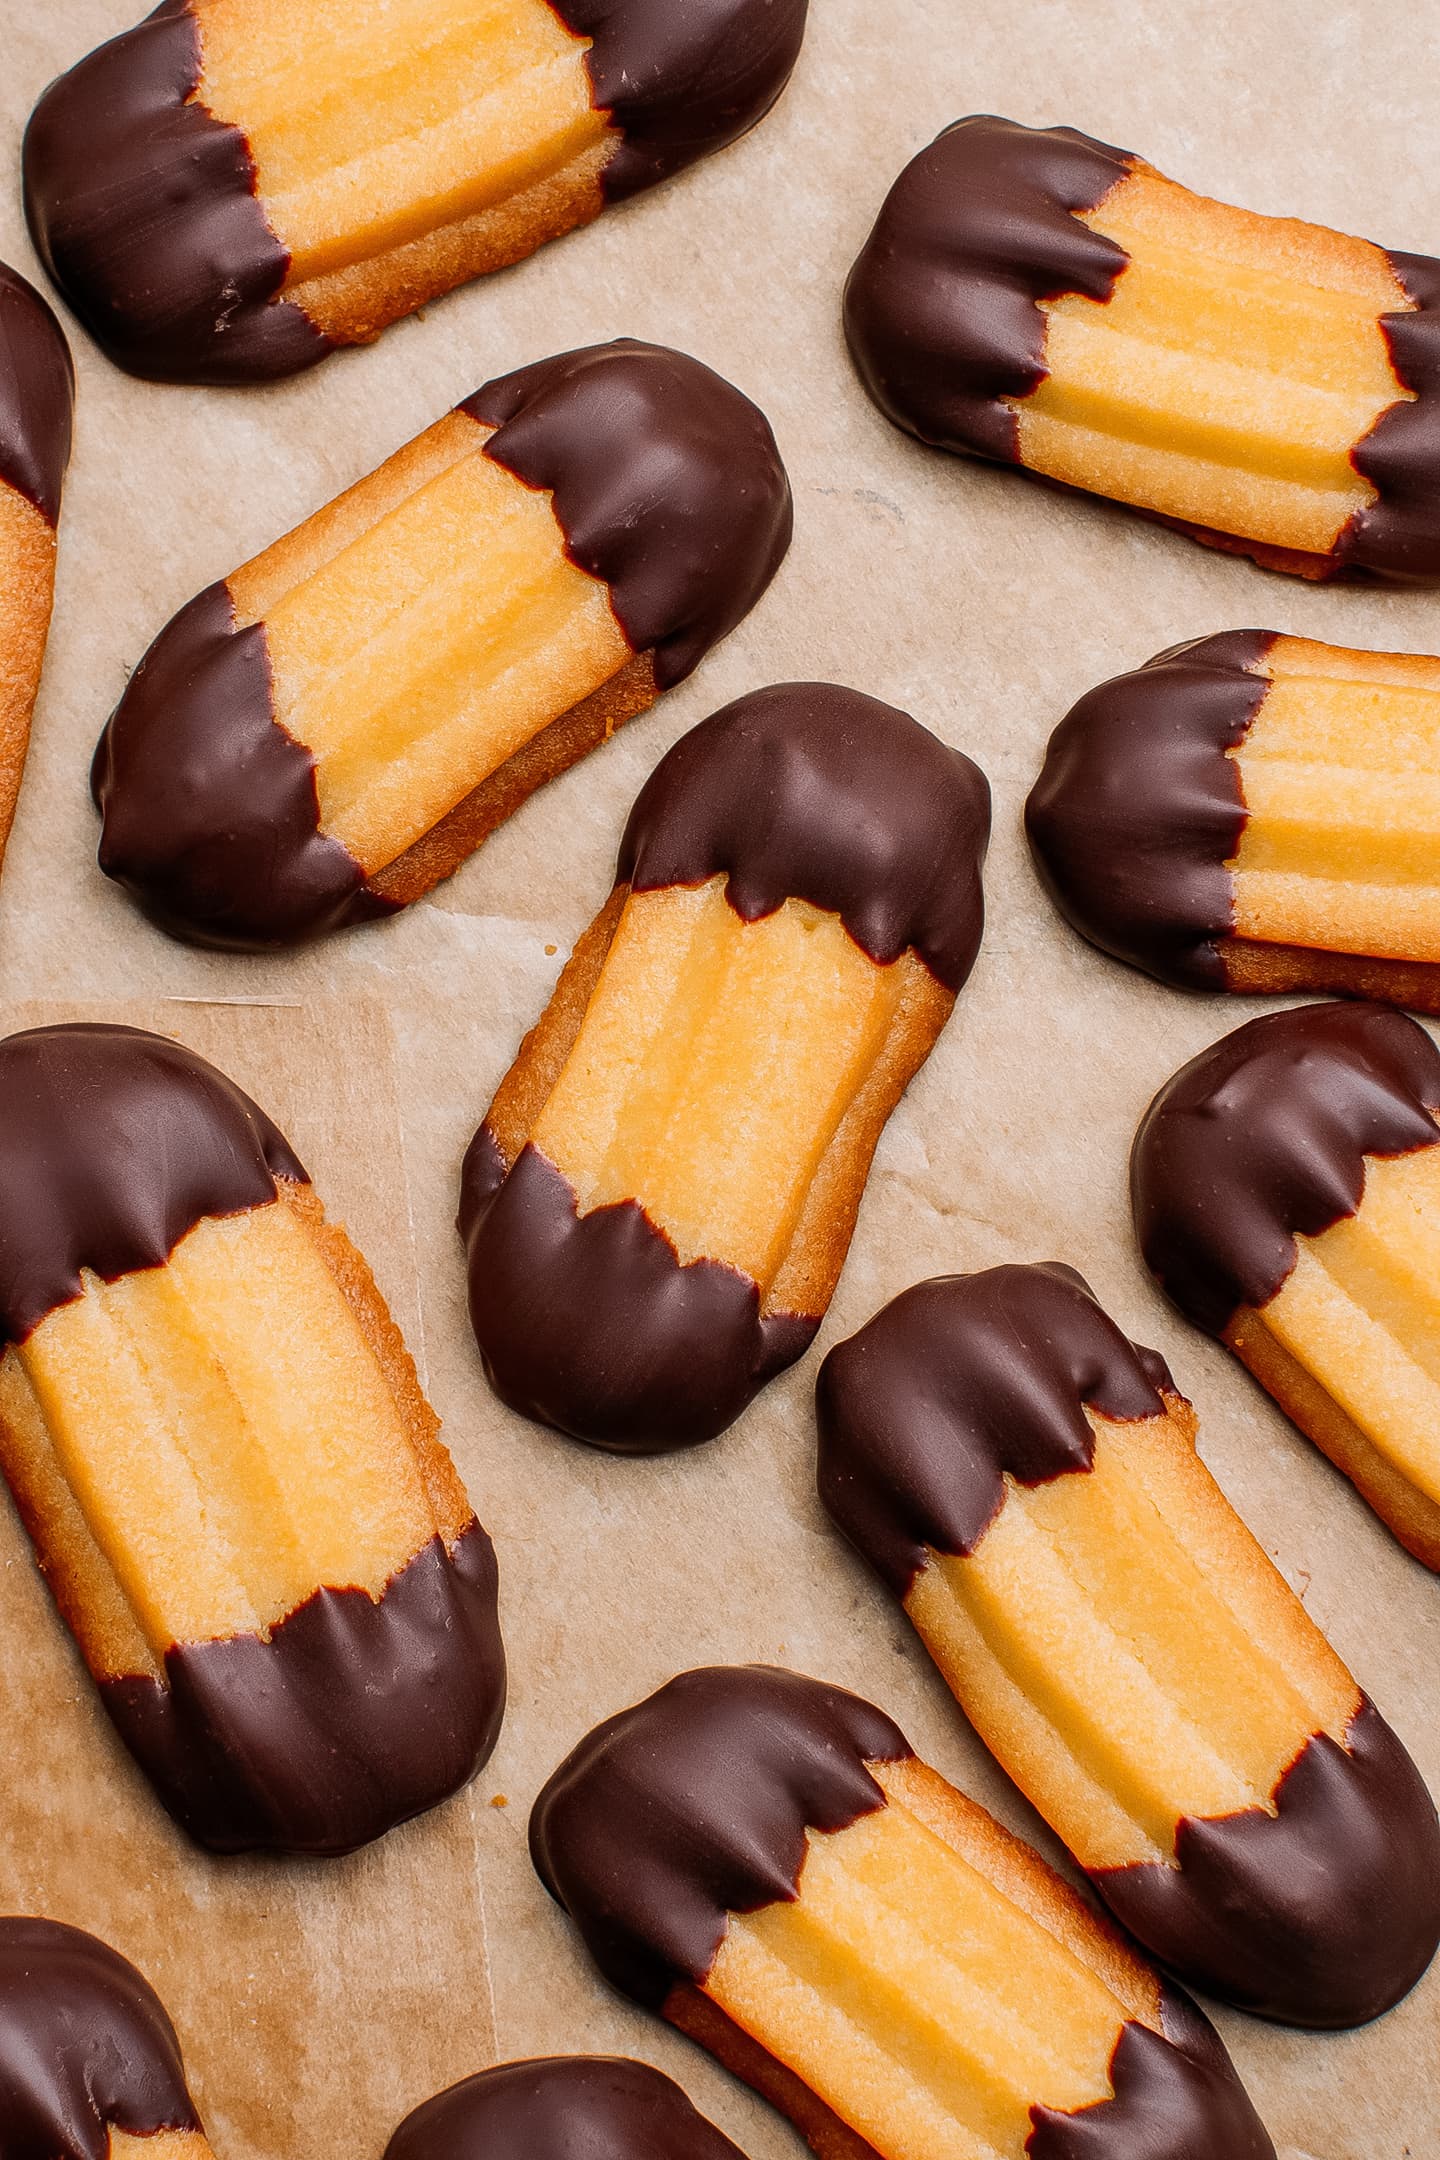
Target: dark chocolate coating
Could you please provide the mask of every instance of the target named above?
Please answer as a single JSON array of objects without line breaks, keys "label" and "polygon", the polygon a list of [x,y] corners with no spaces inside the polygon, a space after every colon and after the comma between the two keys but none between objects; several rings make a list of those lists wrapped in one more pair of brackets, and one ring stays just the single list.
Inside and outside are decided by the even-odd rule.
[{"label": "dark chocolate coating", "polygon": [[1093,210],[1134,165],[1134,157],[1067,128],[1029,129],[995,116],[979,115],[957,121],[907,166],[894,185],[846,284],[843,320],[852,357],[871,398],[894,423],[931,445],[1007,463],[1019,462],[1016,417],[1003,400],[1028,397],[1044,379],[1045,319],[1038,302],[1072,292],[1107,301],[1130,258],[1115,242],[1087,228],[1072,212]]},{"label": "dark chocolate coating", "polygon": [[1073,2114],[1032,2108],[1033,2129],[1026,2145],[1027,2160],[1274,2160],[1274,2148],[1215,2031],[1188,1998],[1166,1987],[1161,2000],[1162,2035],[1132,2020],[1123,2026],[1109,2067],[1114,2096]]},{"label": "dark chocolate coating", "polygon": [[594,40],[587,59],[594,105],[608,112],[622,136],[601,178],[606,197],[613,201],[635,194],[732,142],[761,120],[780,96],[798,59],[806,24],[806,0],[625,0],[552,0],[555,10],[575,33]]},{"label": "dark chocolate coating", "polygon": [[0,263],[0,480],[20,493],[38,509],[52,527],[58,524],[63,483],[71,451],[75,378],[68,344],[52,310],[38,292],[15,271]]},{"label": "dark chocolate coating", "polygon": [[[1175,1387],[1161,1359],[1128,1343],[1071,1269],[1049,1264],[940,1279],[912,1287],[825,1360],[818,1387],[820,1496],[834,1520],[902,1600],[933,1550],[960,1555],[974,1550],[1003,1504],[1007,1476],[1028,1487],[1093,1467],[1093,1438],[1082,1404],[1118,1420],[1157,1416]],[[1399,2001],[1427,1966],[1440,1940],[1440,1832],[1433,1805],[1409,1756],[1372,1706],[1363,1704],[1341,1749],[1325,1735],[1310,1739],[1275,1791],[1276,1815],[1259,1806],[1221,1819],[1180,1821],[1176,1862],[1088,1870],[1093,1885],[1133,1936],[1186,1981],[1251,2011],[1286,2023],[1340,2028],[1367,2021]]]},{"label": "dark chocolate coating", "polygon": [[763,918],[794,897],[840,915],[851,938],[878,964],[887,965],[912,948],[944,987],[958,993],[973,967],[984,925],[980,871],[989,837],[990,797],[986,778],[966,756],[946,746],[909,715],[853,690],[815,682],[775,685],[739,698],[689,732],[661,761],[635,803],[622,840],[616,878],[639,892],[699,884],[724,873],[730,906],[747,922]]},{"label": "dark chocolate coating", "polygon": [[1416,397],[1389,406],[1352,453],[1352,462],[1379,492],[1376,502],[1352,516],[1333,550],[1338,564],[1394,582],[1430,585],[1440,579],[1440,260],[1398,252],[1388,255],[1391,267],[1416,309],[1380,317],[1396,376]]},{"label": "dark chocolate coating", "polygon": [[[542,1881],[571,1917],[605,1978],[646,2007],[660,2009],[675,1986],[702,1986],[724,1938],[729,1915],[796,1898],[809,1830],[842,1829],[887,1804],[867,1765],[909,1758],[909,1744],[884,1714],[851,1694],[772,1667],[750,1666],[690,1671],[594,1730],[571,1754],[541,1791],[530,1820],[531,1853]],[[1122,2023],[1112,2064],[1115,2096],[1072,2116],[1036,2107],[1027,2151],[1033,2160],[1271,2160],[1273,2153],[1213,2029],[1185,1998],[1167,1989],[1161,2002],[1165,2037]]]},{"label": "dark chocolate coating", "polygon": [[463,2081],[416,2109],[399,2127],[387,2147],[383,2160],[742,2160],[737,2147],[697,2111],[677,2084],[645,2063],[614,2057],[551,2057],[503,2064]]},{"label": "dark chocolate coating", "polygon": [[164,0],[149,17],[88,55],[48,88],[30,118],[23,149],[25,207],[34,245],[57,288],[108,356],[128,372],[151,380],[219,385],[250,384],[292,374],[319,361],[332,348],[297,305],[277,298],[289,267],[289,256],[269,227],[255,192],[255,171],[243,132],[217,120],[193,96],[201,76],[200,36],[186,0]]},{"label": "dark chocolate coating", "polygon": [[[544,361],[486,385],[460,408],[495,430],[485,452],[530,487],[550,489],[571,558],[610,585],[617,618],[636,652],[653,650],[659,687],[679,682],[746,615],[769,584],[790,542],[793,514],[789,485],[768,424],[751,401],[700,363],[665,348],[620,341]],[[91,789],[103,817],[100,865],[160,928],[189,942],[235,950],[278,949],[393,913],[393,904],[369,891],[361,865],[322,830],[313,756],[275,720],[265,625],[236,629],[230,592],[222,582],[183,607],[150,648],[100,736]]]},{"label": "dark chocolate coating", "polygon": [[304,1184],[307,1175],[277,1128],[232,1082],[194,1053],[163,1037],[125,1027],[82,1023],[27,1031],[0,1041],[0,1346],[24,1342],[49,1312],[81,1296],[83,1268],[107,1281],[163,1264],[183,1237],[203,1219],[240,1213],[275,1201],[277,1178]]},{"label": "dark chocolate coating", "polygon": [[1219,944],[1234,928],[1233,861],[1246,823],[1239,772],[1230,752],[1242,743],[1269,689],[1268,678],[1254,671],[1274,643],[1274,633],[1237,630],[1173,649],[1085,694],[1051,736],[1042,771],[1026,805],[1026,829],[1037,870],[1063,916],[1094,945],[1160,979],[1184,988],[1222,989],[1227,985]]},{"label": "dark chocolate coating", "polygon": [[166,1686],[139,1674],[101,1683],[100,1696],[116,1728],[177,1823],[200,1844],[223,1854],[257,1849],[326,1857],[350,1852],[452,1795],[482,1767],[494,1747],[505,1705],[506,1670],[497,1617],[497,1571],[491,1540],[473,1521],[449,1553],[438,1536],[390,1580],[378,1604],[364,1590],[322,1588],[262,1638],[254,1634],[172,1647],[164,1661]]},{"label": "dark chocolate coating", "polygon": [[[1046,324],[1038,303],[1075,292],[1104,303],[1129,260],[1125,250],[1072,215],[1095,209],[1140,160],[1070,129],[1032,130],[993,116],[974,116],[955,123],[901,172],[849,277],[843,313],[851,354],[871,398],[894,423],[930,445],[1013,464],[1020,461],[1016,417],[1004,400],[1028,397],[1045,379]],[[1312,562],[1320,573],[1429,585],[1440,575],[1440,260],[1394,252],[1387,259],[1416,309],[1380,317],[1398,381],[1417,396],[1389,405],[1350,454],[1357,469],[1379,492],[1377,501],[1349,519],[1328,555],[1291,556],[1292,568]],[[1172,528],[1223,543],[1228,536],[1161,516]]]},{"label": "dark chocolate coating", "polygon": [[[840,914],[852,938],[881,965],[912,947],[944,986],[957,991],[971,970],[984,917],[979,873],[989,828],[989,788],[977,768],[901,712],[857,693],[823,685],[783,685],[746,696],[699,725],[666,755],[637,800],[621,845],[617,877],[639,891],[700,884],[726,873],[729,904],[748,922],[773,912],[792,896]],[[458,1228],[467,1247],[471,1320],[491,1384],[511,1406],[564,1432],[616,1452],[639,1454],[699,1445],[729,1426],[761,1386],[805,1351],[822,1314],[761,1313],[758,1287],[738,1270],[704,1257],[681,1267],[671,1242],[633,1199],[577,1216],[575,1192],[551,1163],[527,1146],[507,1175],[495,1142],[483,1125],[465,1160]]]},{"label": "dark chocolate coating", "polygon": [[1162,1358],[1127,1341],[1074,1270],[1054,1262],[933,1279],[906,1290],[824,1359],[817,1383],[818,1493],[830,1516],[891,1589],[903,1600],[935,1551],[961,1557],[975,1550],[1004,1504],[1007,1478],[1031,1487],[1092,1469],[1095,1439],[1082,1406],[1119,1421],[1164,1415],[1162,1392],[1178,1393]]},{"label": "dark chocolate coating", "polygon": [[394,911],[366,890],[362,868],[341,844],[320,832],[314,757],[274,719],[267,640],[263,622],[238,630],[230,593],[224,582],[209,587],[181,609],[150,646],[101,734],[91,772],[92,794],[103,819],[99,863],[158,927],[187,942],[229,950],[274,950]]},{"label": "dark chocolate coating", "polygon": [[536,1799],[530,1822],[530,1854],[545,1886],[571,1917],[605,1978],[644,2006],[659,2009],[675,1984],[703,1984],[723,1940],[729,1915],[796,1898],[808,1830],[840,1830],[886,1804],[867,1763],[907,1759],[913,1751],[884,1713],[846,1691],[771,1666],[707,1667],[682,1674],[652,1696],[595,1728],[557,1769]]},{"label": "dark chocolate coating", "polygon": [[1266,1015],[1233,1031],[1182,1068],[1152,1102],[1137,1132],[1131,1159],[1131,1198],[1138,1239],[1147,1264],[1173,1303],[1197,1325],[1221,1336],[1242,1307],[1261,1308],[1280,1290],[1296,1263],[1298,1235],[1314,1236],[1358,1210],[1368,1157],[1407,1154],[1440,1142],[1432,1111],[1440,1106],[1440,1053],[1420,1025],[1399,1012],[1377,1005],[1321,1003]]},{"label": "dark chocolate coating", "polygon": [[[548,358],[488,383],[460,408],[495,430],[485,453],[533,488],[550,490],[569,554],[579,567],[609,584],[616,615],[634,652],[654,652],[656,681],[662,690],[680,681],[748,614],[771,582],[789,546],[793,527],[792,493],[769,424],[755,405],[721,376],[685,354],[628,339]],[[669,19],[690,22],[691,12],[661,0]]]},{"label": "dark chocolate coating", "polygon": [[[140,1675],[102,1682],[101,1695],[114,1722],[176,1819],[199,1841],[223,1852],[260,1846],[312,1854],[347,1851],[447,1796],[479,1768],[492,1748],[505,1702],[505,1664],[498,1630],[496,1568],[489,1537],[472,1523],[449,1555],[437,1537],[392,1579],[378,1605],[363,1590],[323,1588],[269,1633],[172,1647],[165,1660],[167,1686]],[[161,1265],[196,1224],[275,1202],[277,1179],[304,1183],[305,1173],[278,1130],[236,1086],[195,1054],[164,1038],[127,1028],[86,1024],[33,1031],[0,1041],[0,1343],[22,1342],[49,1312],[82,1294],[82,1268],[109,1280]]]},{"label": "dark chocolate coating", "polygon": [[7,2160],[107,2160],[112,2126],[142,2139],[164,2131],[199,2131],[201,2126],[187,2088],[179,2044],[163,2005],[140,1973],[108,1946],[80,1930],[38,1917],[0,1916],[0,2151]]},{"label": "dark chocolate coating", "polygon": [[819,1327],[819,1316],[761,1314],[757,1285],[734,1268],[705,1258],[681,1266],[673,1244],[633,1200],[577,1215],[575,1192],[554,1165],[527,1145],[507,1177],[489,1130],[483,1124],[466,1154],[458,1224],[466,1247],[471,1321],[489,1383],[510,1407],[563,1433],[616,1454],[639,1455],[696,1447],[726,1430],[764,1384],[802,1355]]},{"label": "dark chocolate coating", "polygon": [[1310,1739],[1276,1789],[1274,1814],[1256,1807],[1225,1818],[1181,1821],[1174,1866],[1156,1862],[1092,1871],[1089,1878],[1117,1916],[1155,1956],[1194,1983],[1251,2012],[1286,2024],[1338,2030],[1367,2022],[1396,2005],[1424,1973],[1440,1945],[1440,1825],[1425,1783],[1399,1739],[1365,1698],[1340,1746],[1325,1734]]}]

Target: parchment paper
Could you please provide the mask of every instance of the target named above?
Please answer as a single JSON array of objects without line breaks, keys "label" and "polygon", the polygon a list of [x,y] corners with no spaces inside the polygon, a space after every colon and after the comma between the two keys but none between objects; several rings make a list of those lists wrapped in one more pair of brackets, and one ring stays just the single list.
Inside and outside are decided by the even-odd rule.
[{"label": "parchment paper", "polygon": [[[1440,651],[1440,598],[1311,589],[1218,557],[1112,511],[922,450],[890,430],[858,392],[837,333],[839,285],[895,172],[942,124],[970,109],[1081,126],[1209,193],[1440,253],[1433,147],[1440,78],[1437,6],[1294,0],[812,0],[810,40],[784,104],[748,142],[532,260],[290,385],[261,393],[201,393],[131,384],[74,334],[82,378],[78,446],[65,508],[57,620],[30,770],[0,895],[0,1022],[22,1024],[28,998],[277,1000],[308,1013],[229,1021],[222,1055],[292,1129],[407,1320],[408,1175],[432,1389],[452,1448],[499,1549],[513,1704],[495,1761],[471,1794],[344,1869],[224,1868],[184,1859],[101,1729],[9,1524],[0,1599],[9,1701],[0,1779],[0,1897],[96,1925],[145,1963],[175,2008],[224,2160],[378,2160],[389,2127],[423,2090],[493,2055],[619,2048],[668,2067],[755,2160],[796,2160],[789,2129],[694,2050],[605,1993],[528,1868],[524,1818],[538,1783],[595,1718],[701,1660],[773,1658],[857,1687],[885,1704],[928,1758],[1053,1854],[1054,1844],[986,1758],[898,1615],[829,1529],[812,1495],[811,1385],[819,1354],[907,1283],[931,1272],[1054,1255],[1080,1265],[1122,1326],[1161,1348],[1201,1411],[1201,1447],[1229,1493],[1440,1789],[1440,1591],[1231,1360],[1168,1312],[1135,1257],[1125,1203],[1126,1150],[1141,1108],[1178,1063],[1260,1007],[1162,990],[1091,953],[1053,918],[1019,842],[1018,813],[1050,729],[1081,690],[1181,639],[1248,624],[1378,648]],[[687,1460],[627,1465],[523,1425],[489,1397],[467,1334],[453,1212],[461,1150],[572,943],[608,889],[623,814],[657,756],[693,722],[745,688],[820,675],[893,699],[980,760],[996,789],[986,948],[953,1022],[883,1140],[847,1271],[817,1349],[716,1445]],[[402,919],[297,957],[253,962],[188,953],[148,929],[95,871],[85,767],[126,671],[176,606],[356,478],[489,375],[552,351],[625,332],[675,343],[722,369],[766,407],[797,487],[798,541],[772,595],[688,685],[533,803],[444,889]],[[1278,2144],[1299,2160],[1419,2160],[1440,2142],[1440,1971],[1364,2033],[1319,2040],[1216,2014]],[[132,19],[132,0],[0,0],[0,127],[11,180],[0,208],[0,253],[35,275],[13,185],[23,118],[50,74]],[[395,1034],[394,1087],[375,1035],[374,1000]]]}]

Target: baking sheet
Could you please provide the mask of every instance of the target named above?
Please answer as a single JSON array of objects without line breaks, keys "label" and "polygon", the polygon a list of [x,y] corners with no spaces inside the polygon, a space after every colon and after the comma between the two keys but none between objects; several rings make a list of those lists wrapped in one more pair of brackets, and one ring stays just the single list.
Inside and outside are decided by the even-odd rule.
[{"label": "baking sheet", "polygon": [[[234,1867],[185,1857],[98,1722],[8,1519],[0,1529],[6,1749],[0,1772],[0,1898],[98,1926],[149,1968],[181,2022],[222,2160],[378,2159],[390,2126],[425,2089],[499,2055],[592,2048],[631,2050],[670,2069],[755,2160],[796,2160],[798,2140],[704,2057],[604,1992],[531,1875],[524,1846],[527,1803],[563,1751],[602,1713],[703,1659],[773,1658],[857,1687],[885,1704],[928,1758],[1053,1853],[1053,1844],[986,1759],[898,1615],[830,1531],[813,1498],[810,1390],[822,1350],[921,1274],[1052,1255],[1080,1264],[1122,1326],[1163,1349],[1201,1413],[1201,1447],[1222,1483],[1440,1790],[1440,1591],[1230,1360],[1162,1305],[1131,1248],[1123,1174],[1135,1119],[1168,1073],[1259,1005],[1182,997],[1103,960],[1063,931],[1031,877],[1018,816],[1048,732],[1079,691],[1181,639],[1248,624],[1380,648],[1440,651],[1440,599],[1311,589],[1260,573],[1106,509],[924,451],[893,432],[861,397],[836,328],[839,284],[894,173],[945,122],[970,109],[1081,126],[1206,192],[1364,232],[1392,247],[1440,252],[1432,157],[1440,66],[1437,6],[1162,0],[813,0],[810,38],[791,92],[761,132],[701,169],[296,383],[259,393],[188,392],[129,383],[74,333],[82,383],[54,633],[32,760],[0,897],[0,1022],[23,1025],[33,998],[279,1002],[275,1018],[166,1007],[177,1033],[200,1027],[294,1134],[409,1325],[408,1182],[432,1390],[452,1448],[499,1549],[513,1704],[493,1765],[462,1800],[341,1868]],[[953,1022],[883,1140],[847,1272],[816,1350],[715,1446],[683,1461],[624,1464],[525,1426],[489,1397],[467,1337],[453,1215],[461,1150],[573,941],[607,891],[624,812],[658,755],[694,721],[748,687],[815,674],[894,700],[979,759],[996,789],[985,950]],[[689,684],[534,802],[435,898],[395,922],[284,960],[207,957],[165,943],[97,876],[85,774],[96,732],[144,645],[177,605],[363,473],[486,377],[548,352],[625,332],[681,345],[730,375],[770,413],[797,490],[797,544],[771,596]],[[1291,2160],[1408,2160],[1440,2139],[1440,1972],[1367,2032],[1320,2040],[1217,2014],[1264,2117]],[[26,111],[53,72],[133,19],[129,0],[0,0],[0,132],[12,175]],[[0,204],[0,254],[35,275],[13,185]]]}]

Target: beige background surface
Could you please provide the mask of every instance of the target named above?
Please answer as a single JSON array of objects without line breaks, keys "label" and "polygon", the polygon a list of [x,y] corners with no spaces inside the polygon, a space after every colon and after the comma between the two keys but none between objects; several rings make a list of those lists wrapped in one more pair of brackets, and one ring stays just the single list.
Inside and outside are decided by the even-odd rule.
[{"label": "beige background surface", "polygon": [[[0,899],[0,1021],[17,1024],[27,997],[281,1000],[312,1011],[235,1058],[276,1057],[267,1106],[314,1136],[314,1168],[394,1292],[409,1267],[401,1172],[412,1197],[428,1363],[449,1441],[499,1547],[513,1706],[494,1764],[470,1795],[345,1870],[227,1868],[183,1855],[92,1715],[13,1533],[4,1534],[0,1611],[12,1702],[0,1782],[0,1898],[106,1925],[162,1982],[182,2026],[223,2160],[378,2160],[389,2126],[426,2084],[490,2058],[486,1925],[500,2053],[618,2047],[668,2066],[756,2160],[796,2155],[790,2132],[695,2052],[603,1993],[532,1877],[523,1848],[526,1807],[549,1768],[595,1717],[703,1659],[774,1658],[859,1687],[886,1703],[923,1753],[1021,1828],[1045,1839],[963,1726],[909,1632],[825,1525],[811,1493],[810,1357],[717,1445],[689,1460],[629,1465],[584,1452],[513,1419],[488,1397],[466,1334],[453,1210],[461,1149],[569,947],[607,890],[623,812],[659,753],[696,719],[749,686],[820,674],[902,703],[985,766],[997,797],[985,951],[948,1033],[886,1135],[823,1347],[921,1274],[1053,1254],[1081,1265],[1122,1324],[1163,1348],[1202,1412],[1202,1448],[1229,1492],[1440,1788],[1440,1586],[1405,1556],[1221,1350],[1189,1333],[1153,1293],[1131,1247],[1123,1175],[1133,1123],[1158,1083],[1247,1009],[1164,991],[1099,958],[1060,929],[1034,882],[1018,838],[1018,811],[1049,730],[1081,689],[1179,639],[1246,623],[1376,647],[1440,650],[1440,597],[1316,591],[1263,575],[1109,511],[923,451],[889,430],[855,388],[836,331],[839,284],[895,171],[941,125],[968,109],[1081,125],[1206,191],[1440,253],[1433,124],[1440,101],[1440,7],[1294,1],[816,0],[796,84],[764,130],[708,166],[296,384],[254,395],[155,389],[124,380],[75,335],[82,390],[55,630],[30,772]],[[153,934],[98,876],[84,774],[95,735],[134,661],[174,607],[366,470],[486,377],[546,352],[624,332],[670,341],[721,367],[770,412],[797,490],[798,543],[770,598],[686,688],[534,803],[444,890],[401,920],[296,958],[247,962],[188,953]],[[1419,2160],[1440,2142],[1440,1970],[1396,2014],[1363,2034],[1322,2040],[1219,2019],[1277,2140],[1319,2160]],[[0,0],[0,254],[34,272],[13,182],[24,113],[54,71],[133,18],[128,0]],[[358,1000],[379,1003],[394,1033],[394,1097],[386,1052]]]}]

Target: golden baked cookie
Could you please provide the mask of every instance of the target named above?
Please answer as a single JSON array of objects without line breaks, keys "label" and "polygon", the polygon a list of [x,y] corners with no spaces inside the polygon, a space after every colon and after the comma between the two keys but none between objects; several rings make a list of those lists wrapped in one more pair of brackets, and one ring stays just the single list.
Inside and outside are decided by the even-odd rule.
[{"label": "golden baked cookie", "polygon": [[131,1965],[101,1941],[75,1928],[35,1917],[0,1916],[0,2150],[21,2160],[43,2153],[47,2160],[211,2160],[211,2151],[186,2084],[180,2049],[171,2021],[151,1987]]},{"label": "golden baked cookie", "polygon": [[1440,659],[1351,650],[1267,632],[1238,630],[1178,647],[1086,694],[1057,728],[1025,813],[1038,871],[1067,919],[1096,945],[1169,983],[1237,992],[1334,991],[1440,1012]]},{"label": "golden baked cookie", "polygon": [[74,376],[68,346],[55,316],[41,296],[17,273],[0,263],[0,867],[4,859],[28,752],[32,717],[51,620],[61,494],[71,446]]},{"label": "golden baked cookie", "polygon": [[511,1407],[598,1446],[635,1454],[696,1445],[723,1430],[768,1379],[803,1353],[826,1310],[847,1251],[875,1145],[892,1109],[933,1046],[976,957],[982,922],[980,869],[989,829],[989,789],[976,767],[897,709],[835,686],[792,683],[744,696],[694,729],[666,755],[639,797],[623,838],[613,895],[577,945],[546,1010],[501,1086],[466,1157],[460,1210],[474,1329],[490,1381]]},{"label": "golden baked cookie", "polygon": [[35,245],[62,294],[110,357],[133,373],[158,380],[236,385],[291,375],[338,347],[373,340],[391,323],[468,280],[502,267],[732,141],[761,119],[785,87],[803,38],[807,0],[444,0],[164,0],[146,19],[82,59],[44,93],[24,143],[25,202]]},{"label": "golden baked cookie", "polygon": [[1110,497],[1227,551],[1312,579],[1353,575],[1431,584],[1440,572],[1440,264],[1289,218],[1259,215],[1191,193],[1134,156],[1067,128],[1029,129],[991,115],[957,121],[902,172],[848,281],[845,318],[852,353],[868,391],[891,420],[930,444],[1022,467],[1055,483]]},{"label": "golden baked cookie", "polygon": [[789,2116],[822,2160],[1227,2160],[1273,2160],[1273,2149],[1216,2034],[1187,1998],[1165,1984],[1036,1854],[918,1759],[889,1717],[847,1692],[777,1669],[755,1665],[688,1672],[586,1737],[541,1790],[530,1823],[535,1866],[610,1983],[688,2034]]},{"label": "golden baked cookie", "polygon": [[1440,1393],[1431,1352],[1440,1304],[1440,1052],[1416,1021],[1377,1005],[1318,1004],[1266,1016],[1239,1028],[1186,1065],[1154,1099],[1136,1135],[1131,1164],[1132,1204],[1141,1250],[1164,1291],[1187,1317],[1228,1344],[1294,1420],[1339,1467],[1408,1549],[1429,1567],[1440,1569]]},{"label": "golden baked cookie", "polygon": [[83,1025],[36,1030],[0,1041],[0,1463],[48,1583],[119,1732],[179,1824],[212,1850],[348,1851],[451,1794],[489,1757],[505,1702],[494,1555],[442,1443],[407,1349],[363,1258],[325,1212],[288,1144],[261,1111],[216,1070],[172,1041],[127,1028]]},{"label": "golden baked cookie", "polygon": [[274,948],[395,911],[447,878],[539,786],[568,768],[687,675],[760,599],[790,544],[791,490],[766,419],[746,397],[702,364],[669,349],[625,340],[544,360],[492,382],[303,525],[182,609],[151,646],[103,733],[92,785],[103,819],[100,864],[163,929],[194,942],[244,949]]},{"label": "golden baked cookie", "polygon": [[1382,2014],[1412,1987],[1440,1945],[1440,1824],[1416,1767],[1209,1476],[1195,1449],[1196,1418],[1160,1357],[1127,1341],[1072,1270],[1052,1263],[934,1279],[905,1291],[824,1361],[817,1386],[820,1495],[832,1517],[898,1597],[978,1734],[1067,1846],[1113,1912],[1144,1948],[1187,1982],[1260,2015],[1307,2027],[1349,2027]]}]

